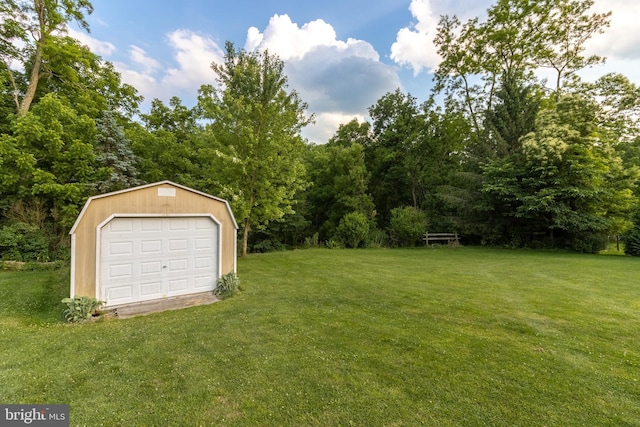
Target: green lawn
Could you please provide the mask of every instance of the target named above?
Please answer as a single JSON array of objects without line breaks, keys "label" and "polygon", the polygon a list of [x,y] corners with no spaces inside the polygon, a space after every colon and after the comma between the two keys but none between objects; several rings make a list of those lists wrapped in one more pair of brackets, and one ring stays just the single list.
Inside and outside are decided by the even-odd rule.
[{"label": "green lawn", "polygon": [[57,301],[66,293],[67,279],[59,272],[0,272],[0,403],[69,403],[71,408],[71,425],[168,426],[226,425],[233,426],[417,426],[516,426],[640,426],[640,258],[474,248],[423,248],[408,250],[308,250],[257,255],[238,261],[243,293],[216,304],[122,320],[108,320],[76,325],[59,323],[48,301]]}]

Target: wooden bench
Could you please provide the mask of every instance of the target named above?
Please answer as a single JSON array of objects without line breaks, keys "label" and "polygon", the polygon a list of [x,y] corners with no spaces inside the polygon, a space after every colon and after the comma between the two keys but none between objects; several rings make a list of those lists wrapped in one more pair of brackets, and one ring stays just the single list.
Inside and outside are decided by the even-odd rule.
[{"label": "wooden bench", "polygon": [[427,232],[424,239],[427,245],[433,241],[446,241],[450,246],[451,244],[458,245],[459,243],[459,238],[457,232],[453,233],[431,233]]}]

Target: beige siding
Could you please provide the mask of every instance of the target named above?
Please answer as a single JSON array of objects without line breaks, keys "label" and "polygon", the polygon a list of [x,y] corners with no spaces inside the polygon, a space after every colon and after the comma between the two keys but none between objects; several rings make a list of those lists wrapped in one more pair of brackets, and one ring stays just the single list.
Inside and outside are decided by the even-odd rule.
[{"label": "beige siding", "polygon": [[[235,271],[236,255],[235,243],[236,237],[236,225],[226,202],[169,182],[163,182],[90,199],[76,222],[72,231],[75,247],[73,258],[74,268],[72,280],[75,296],[83,296],[96,297],[96,243],[97,227],[113,215],[177,215],[192,214],[196,215],[211,214],[221,223],[222,252],[221,257],[220,273],[224,274]],[[162,197],[158,195],[158,188],[175,189],[175,197]]]}]

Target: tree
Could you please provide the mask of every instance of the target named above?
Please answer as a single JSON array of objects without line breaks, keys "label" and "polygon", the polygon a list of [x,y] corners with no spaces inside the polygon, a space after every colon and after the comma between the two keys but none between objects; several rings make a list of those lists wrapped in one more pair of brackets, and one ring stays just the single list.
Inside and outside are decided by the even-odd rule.
[{"label": "tree", "polygon": [[494,104],[491,109],[485,112],[484,131],[481,137],[485,146],[485,154],[477,156],[482,162],[495,158],[503,158],[521,150],[520,138],[534,130],[536,117],[540,108],[541,94],[537,87],[504,74],[502,78],[501,85],[496,91]]},{"label": "tree", "polygon": [[527,85],[527,81],[510,78],[505,75],[495,93],[495,99],[492,109],[484,113],[483,131],[466,150],[467,157],[465,166],[468,174],[477,174],[477,179],[466,183],[471,185],[467,190],[471,196],[465,202],[473,200],[471,210],[464,213],[467,225],[473,225],[465,230],[471,234],[480,234],[485,242],[512,242],[531,225],[525,221],[519,221],[512,216],[505,214],[514,210],[514,201],[503,195],[489,192],[481,193],[482,181],[489,182],[497,176],[487,176],[488,172],[500,171],[500,177],[506,186],[513,182],[517,183],[518,177],[516,173],[523,160],[522,154],[521,137],[535,130],[535,119],[540,108],[541,96],[535,85]]},{"label": "tree", "polygon": [[388,220],[390,210],[398,206],[409,205],[417,208],[421,207],[424,195],[421,180],[421,172],[425,153],[422,149],[421,138],[424,125],[424,116],[420,115],[416,98],[408,94],[403,94],[399,89],[392,93],[388,93],[378,100],[376,104],[369,108],[369,114],[373,122],[372,127],[373,135],[366,147],[365,156],[367,168],[371,174],[370,189],[376,206],[380,211],[384,225]]},{"label": "tree", "polygon": [[608,73],[592,83],[584,82],[572,89],[576,92],[593,99],[603,107],[598,112],[597,123],[601,131],[606,133],[608,138],[614,141],[618,141],[617,148],[624,151],[627,146],[634,143],[640,136],[640,88],[631,82],[626,76],[615,73]]},{"label": "tree", "polygon": [[97,183],[97,190],[101,193],[115,191],[138,185],[142,183],[138,178],[138,174],[137,167],[138,159],[133,153],[131,146],[131,142],[126,138],[123,128],[116,122],[115,114],[113,112],[106,110],[96,124],[97,135],[95,147],[96,159],[99,165],[101,165],[100,174],[102,177],[101,181]]},{"label": "tree", "polygon": [[640,210],[638,210],[633,217],[632,222],[632,226],[627,230],[625,232],[622,237],[622,240],[624,244],[624,250],[625,254],[632,256],[640,256]]},{"label": "tree", "polygon": [[368,218],[372,218],[374,211],[374,205],[371,197],[368,192],[369,174],[365,165],[363,144],[370,136],[369,123],[360,123],[355,119],[345,125],[341,125],[334,136],[324,145],[313,146],[309,148],[306,162],[309,186],[305,193],[309,209],[310,218],[315,229],[319,231],[320,239],[325,240],[333,237],[341,219],[346,215],[353,212],[360,212]]},{"label": "tree", "polygon": [[594,4],[594,0],[547,0],[549,6],[544,15],[545,19],[541,21],[537,31],[544,35],[540,49],[536,50],[537,65],[553,69],[556,74],[555,86],[556,102],[560,95],[560,91],[563,80],[571,78],[579,70],[604,62],[604,58],[596,55],[585,57],[583,53],[585,49],[585,43],[594,35],[602,33],[604,29],[609,26],[609,19],[612,12],[587,14]]},{"label": "tree", "polygon": [[150,113],[140,115],[144,126],[136,125],[130,126],[126,132],[127,136],[132,142],[132,148],[140,161],[140,179],[149,182],[155,182],[163,180],[171,180],[192,187],[205,188],[210,176],[203,173],[207,165],[206,160],[198,150],[202,131],[197,122],[197,109],[184,107],[178,97],[172,97],[167,107],[159,98],[152,101]]},{"label": "tree", "polygon": [[165,130],[175,135],[176,142],[181,143],[185,143],[195,133],[200,129],[198,122],[198,113],[197,108],[188,108],[182,104],[181,100],[174,95],[169,101],[169,106],[164,105],[162,101],[156,98],[152,102],[149,114],[142,114],[141,117],[147,129],[154,132]]},{"label": "tree", "polygon": [[435,73],[435,92],[443,92],[467,114],[477,134],[482,134],[483,113],[492,110],[500,78],[535,81],[534,71],[541,67],[549,67],[556,71],[555,89],[558,97],[563,82],[573,77],[578,70],[601,62],[603,58],[597,56],[583,57],[584,45],[592,36],[601,32],[608,25],[610,13],[602,14],[587,14],[593,4],[593,0],[500,0],[487,11],[487,22],[480,22],[477,17],[462,24],[457,17],[445,16],[441,18],[434,41],[442,60]]},{"label": "tree", "polygon": [[95,123],[90,117],[78,115],[68,104],[53,94],[49,94],[44,97],[25,115],[16,119],[13,126],[12,135],[2,135],[0,142],[0,185],[1,198],[9,205],[39,201],[48,212],[47,222],[52,225],[54,235],[64,235],[76,219],[81,205],[95,186],[96,168],[94,148],[92,142],[96,137]]},{"label": "tree", "polygon": [[[68,61],[60,61],[57,55],[66,53],[60,43],[60,33],[65,33],[67,24],[73,21],[88,32],[88,25],[84,17],[94,11],[91,3],[87,0],[6,0],[0,8],[0,59],[4,65],[4,71],[10,80],[13,91],[13,99],[18,115],[23,116],[28,112],[36,94],[40,80],[46,76],[65,77],[65,70],[58,69],[57,65],[69,66]],[[24,80],[16,76],[17,71],[11,69],[10,65],[14,60],[22,65],[26,74]],[[25,86],[20,85],[24,81]]]},{"label": "tree", "polygon": [[236,50],[232,43],[227,42],[224,64],[211,64],[216,75],[218,86],[203,86],[200,91],[199,104],[204,118],[210,120],[206,130],[214,144],[202,153],[211,159],[210,167],[219,177],[220,185],[231,201],[236,217],[240,219],[243,229],[242,255],[246,257],[248,237],[252,227],[263,227],[293,211],[293,203],[296,192],[304,188],[303,175],[303,162],[304,142],[300,135],[300,129],[313,119],[305,116],[306,105],[295,91],[287,91],[287,78],[284,72],[284,62],[267,51],[261,53]]},{"label": "tree", "polygon": [[521,157],[517,162],[509,161],[494,162],[485,166],[483,192],[499,199],[511,209],[502,213],[528,224],[529,239],[537,232],[545,233],[551,245],[567,246],[577,250],[591,252],[598,250],[602,235],[620,232],[627,222],[635,200],[631,190],[635,177],[623,168],[622,160],[613,147],[612,141],[599,137],[596,121],[599,105],[579,95],[563,95],[555,108],[541,110],[537,117],[535,129],[521,139],[522,147]]},{"label": "tree", "polygon": [[51,41],[51,58],[46,65],[56,71],[45,75],[39,81],[34,103],[47,93],[54,93],[71,101],[78,114],[86,115],[95,119],[99,117],[103,111],[108,110],[112,111],[118,115],[117,119],[120,124],[138,114],[139,104],[143,99],[132,86],[122,83],[121,76],[110,62],[105,61],[76,40],[70,37],[59,37]]},{"label": "tree", "polygon": [[[621,212],[627,209],[624,186],[630,182],[620,173],[618,159],[607,150],[617,144],[614,139],[600,135],[600,142],[593,147],[586,141],[593,137],[589,132],[571,125],[572,121],[563,113],[562,123],[550,117],[558,113],[555,106],[568,105],[567,101],[559,102],[563,95],[576,89],[577,71],[602,61],[598,56],[584,57],[585,42],[608,26],[610,14],[589,13],[593,0],[498,0],[487,12],[487,19],[482,22],[477,17],[462,24],[456,17],[442,17],[434,43],[443,59],[436,72],[435,93],[445,93],[447,105],[464,112],[473,130],[463,163],[465,174],[460,176],[459,184],[452,186],[446,196],[461,207],[459,217],[466,228],[480,235],[484,241],[520,243],[538,233],[552,235],[551,228],[576,244],[579,228],[596,233],[613,226],[611,222],[597,224],[602,218],[599,213],[587,219],[590,211],[598,204],[588,188],[599,189],[620,202]],[[543,163],[541,152],[536,158],[531,150],[537,144],[561,139],[573,148],[569,151],[575,158],[563,153],[557,165],[551,158]],[[557,73],[551,87],[554,96],[541,102],[544,81],[538,81],[534,72],[543,67],[549,67]],[[588,126],[597,126],[599,132],[609,131],[598,122],[606,121],[615,127],[612,120],[602,120],[605,109],[599,109]],[[577,207],[576,193],[589,200],[590,208]],[[618,176],[620,188],[616,189],[611,176]],[[624,217],[613,213],[615,206],[607,205],[611,215],[620,218]],[[570,211],[574,208],[581,212],[573,219]],[[593,178],[592,183],[586,184],[587,177]],[[552,213],[554,207],[564,211]],[[553,157],[553,150],[545,154]],[[576,115],[573,124],[580,120]],[[538,121],[534,127],[534,116]]]},{"label": "tree", "polygon": [[484,99],[492,99],[484,95],[485,90],[476,81],[475,76],[481,75],[483,70],[481,65],[482,53],[477,42],[479,38],[478,22],[477,18],[470,20],[463,25],[457,17],[450,17],[445,15],[441,17],[434,42],[438,49],[438,53],[442,59],[434,74],[435,82],[434,93],[440,93],[444,92],[448,103],[457,109],[466,112],[475,132],[479,134],[481,119],[478,112],[485,109]]},{"label": "tree", "polygon": [[453,110],[435,108],[432,100],[418,107],[415,98],[397,91],[384,96],[368,110],[373,121],[373,136],[365,149],[365,158],[367,167],[371,174],[370,191],[379,214],[379,225],[386,228],[389,223],[391,210],[400,206],[411,206],[417,210],[423,210],[434,224],[444,224],[444,210],[440,193],[444,186],[449,183],[452,173],[459,169],[464,145],[468,144],[469,128],[461,114]]}]

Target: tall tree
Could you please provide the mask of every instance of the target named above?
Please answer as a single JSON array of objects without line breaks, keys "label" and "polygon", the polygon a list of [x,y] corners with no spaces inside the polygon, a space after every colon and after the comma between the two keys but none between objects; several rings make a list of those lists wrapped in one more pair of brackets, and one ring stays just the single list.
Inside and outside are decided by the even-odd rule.
[{"label": "tall tree", "polygon": [[421,136],[424,126],[424,118],[421,114],[415,97],[402,93],[399,89],[392,93],[388,93],[378,100],[376,104],[369,108],[369,114],[373,122],[372,127],[373,135],[366,147],[365,156],[367,168],[371,174],[371,192],[383,223],[378,225],[384,226],[388,221],[391,209],[402,206],[411,206],[417,209],[421,207],[423,200],[423,189],[421,183],[421,167],[424,154],[421,148]]},{"label": "tall tree", "polygon": [[490,151],[483,159],[500,158],[513,154],[520,149],[520,138],[534,130],[536,116],[540,108],[541,94],[537,87],[526,82],[506,74],[502,76],[501,83],[495,94],[496,100],[492,108],[485,112],[484,129],[483,138]]},{"label": "tall tree", "polygon": [[183,105],[181,101],[178,97],[174,96],[169,101],[168,107],[159,98],[152,101],[150,112],[147,114],[142,114],[141,117],[147,129],[151,131],[157,131],[164,130],[174,134],[177,143],[184,143],[195,133],[199,130],[197,108],[189,108]]},{"label": "tall tree", "polygon": [[[486,175],[490,171],[499,170],[503,172],[501,176],[505,185],[509,185],[510,180],[517,180],[515,173],[522,161],[522,151],[521,138],[535,130],[535,119],[540,108],[541,94],[534,85],[525,86],[525,81],[506,76],[502,77],[500,86],[496,91],[493,108],[485,112],[484,131],[466,150],[467,157],[466,166],[468,173],[478,173],[478,181],[467,182],[467,190],[476,190],[471,219],[467,216],[466,223],[474,226],[465,231],[473,231],[472,235],[480,232],[484,240],[496,243],[506,240],[510,242],[515,239],[512,235],[517,235],[530,225],[525,221],[520,221],[504,213],[513,211],[515,205],[513,200],[491,192],[479,193],[483,178],[486,182],[495,177]],[[484,172],[485,176],[480,175]]]},{"label": "tall tree", "polygon": [[441,18],[434,41],[443,60],[435,71],[436,91],[445,93],[466,112],[476,132],[481,135],[484,112],[492,110],[500,78],[515,79],[529,81],[535,79],[533,72],[540,67],[550,67],[557,73],[554,88],[558,94],[563,82],[572,77],[579,70],[602,61],[598,56],[583,57],[586,42],[594,35],[599,33],[608,25],[610,14],[588,14],[594,0],[499,0],[487,12],[487,20],[481,23],[477,17],[462,24],[457,17],[445,16]]},{"label": "tall tree", "polygon": [[537,65],[553,69],[556,74],[555,85],[556,101],[560,95],[560,91],[563,80],[570,79],[579,70],[604,62],[604,58],[596,55],[584,56],[585,44],[594,35],[602,33],[605,28],[609,26],[611,13],[588,13],[594,4],[594,0],[547,0],[548,6],[545,15],[545,19],[541,21],[538,30],[544,37],[540,49],[536,51]]},{"label": "tall tree", "polygon": [[203,86],[200,91],[199,104],[205,118],[211,121],[206,128],[217,146],[205,152],[212,156],[212,168],[220,178],[224,190],[229,194],[236,215],[242,224],[243,232],[242,255],[246,257],[248,237],[252,227],[263,227],[292,211],[295,193],[304,187],[303,176],[303,162],[304,142],[300,135],[300,130],[313,119],[305,116],[306,105],[295,91],[289,91],[283,61],[268,52],[250,52],[235,49],[233,43],[227,42],[224,63],[220,64],[213,63],[212,68],[216,75],[218,86]]},{"label": "tall tree", "polygon": [[[64,71],[59,72],[56,66],[56,55],[65,51],[60,49],[59,40],[70,22],[75,22],[82,28],[88,31],[88,25],[84,16],[93,12],[93,5],[87,0],[5,0],[0,8],[0,58],[4,64],[4,70],[8,75],[13,91],[13,98],[18,115],[24,116],[28,112],[36,94],[40,80],[46,76],[57,75],[64,75]],[[25,79],[26,87],[21,87],[19,79],[14,75],[15,71],[11,69],[10,64],[15,61],[21,65],[27,74]]]}]

